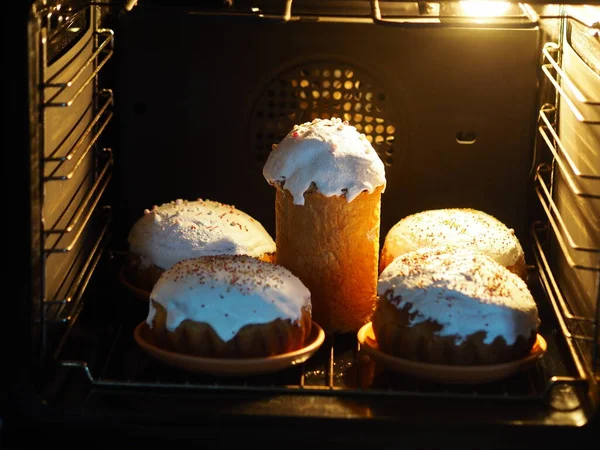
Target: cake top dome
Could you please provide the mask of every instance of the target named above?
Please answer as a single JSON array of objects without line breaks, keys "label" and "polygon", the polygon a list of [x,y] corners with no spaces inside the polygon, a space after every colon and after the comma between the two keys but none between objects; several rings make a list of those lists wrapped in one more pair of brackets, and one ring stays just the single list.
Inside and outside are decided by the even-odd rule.
[{"label": "cake top dome", "polygon": [[465,247],[480,251],[506,267],[516,264],[523,256],[523,249],[514,231],[493,216],[482,211],[470,208],[442,208],[423,211],[407,216],[396,223],[387,233],[384,244],[387,254],[392,258],[409,251],[424,247],[449,244]]},{"label": "cake top dome", "polygon": [[275,252],[276,244],[260,222],[234,206],[214,201],[200,199],[193,201],[179,199],[144,211],[144,215],[138,219],[130,231],[128,237],[130,251],[139,255],[146,265],[152,263],[163,269],[167,269],[180,260],[208,255],[231,254],[244,254],[255,257]]},{"label": "cake top dome", "polygon": [[275,144],[263,168],[263,175],[270,184],[288,190],[293,196],[294,204],[303,205],[305,192],[313,185],[320,194],[328,197],[344,195],[349,203],[364,191],[371,193],[378,187],[386,185],[384,164],[365,135],[358,132],[355,127],[338,118],[318,119],[295,126],[279,144]]}]

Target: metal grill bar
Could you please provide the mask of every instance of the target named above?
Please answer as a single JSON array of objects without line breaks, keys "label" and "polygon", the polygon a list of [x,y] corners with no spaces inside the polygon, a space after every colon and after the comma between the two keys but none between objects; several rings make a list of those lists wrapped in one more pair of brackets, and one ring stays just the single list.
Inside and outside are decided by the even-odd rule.
[{"label": "metal grill bar", "polygon": [[[567,246],[564,240],[550,208],[545,202],[544,195],[540,190],[539,186],[536,186],[535,190],[539,200],[548,218],[550,224],[555,234],[556,239],[558,242],[564,256],[568,263],[570,267],[575,269],[595,271],[600,271],[600,266],[589,266],[578,264],[574,261],[567,250]],[[599,250],[595,249],[592,251],[596,252]]]},{"label": "metal grill bar", "polygon": [[[104,192],[107,187],[112,175],[111,169],[113,162],[112,152],[108,149],[105,149],[109,156],[103,168],[93,186],[87,193],[84,198],[80,203],[76,211],[66,227],[60,229],[56,228],[47,230],[46,235],[57,234],[60,236],[50,248],[46,249],[46,253],[62,253],[71,251],[74,246],[77,242]],[[69,244],[65,246],[58,246],[64,236],[72,232],[79,222],[81,222],[73,238]]]},{"label": "metal grill bar", "polygon": [[[199,392],[260,393],[305,394],[362,397],[409,397],[471,399],[490,399],[507,401],[520,400],[544,400],[545,393],[549,391],[549,375],[541,361],[538,368],[519,375],[514,379],[487,384],[466,386],[437,384],[389,372],[377,366],[367,357],[358,351],[358,342],[345,335],[342,340],[328,336],[327,341],[318,353],[298,367],[292,367],[279,373],[243,378],[230,379],[207,375],[197,375],[166,366],[145,355],[133,341],[130,326],[121,324],[106,335],[106,355],[97,367],[89,364],[87,360],[56,357],[60,366],[83,371],[89,383],[95,387],[114,389],[146,389],[191,390]],[[344,360],[344,356],[350,356],[350,360]],[[130,363],[124,368],[124,362]]]},{"label": "metal grill bar", "polygon": [[[64,298],[44,302],[44,320],[48,323],[71,323],[75,321],[77,314],[74,313],[80,304],[85,290],[98,264],[106,246],[110,220],[110,216],[106,221],[93,246],[89,251],[87,258],[81,268],[78,267],[78,273],[70,285]],[[71,312],[71,314],[65,312],[68,308]]]},{"label": "metal grill bar", "polygon": [[[45,83],[45,87],[50,88],[59,88],[44,105],[46,107],[68,107],[72,105],[79,96],[91,82],[95,80],[97,75],[114,53],[114,34],[113,30],[107,29],[97,29],[94,34],[101,36],[106,35],[105,39],[88,59],[83,64],[72,78],[65,82],[53,82],[52,79]],[[64,92],[67,88],[71,87],[90,65],[96,61],[96,59],[109,44],[109,50],[101,61],[97,65],[94,70],[76,92],[65,102],[55,102],[58,96]],[[53,77],[54,80],[58,74]]]},{"label": "metal grill bar", "polygon": [[[546,183],[542,174],[552,172],[552,168],[546,164],[542,164],[537,168],[535,179],[539,185],[536,188],[536,192],[543,207],[546,212],[556,234],[561,236],[565,236],[571,249],[578,251],[594,253],[600,253],[600,248],[580,245],[575,242],[568,230],[560,212],[553,200],[549,187]],[[580,268],[590,270],[600,270],[600,265],[597,269],[596,267],[581,266]],[[558,226],[553,217],[555,215]],[[565,256],[568,257],[568,252],[565,252]]]},{"label": "metal grill bar", "polygon": [[558,63],[551,54],[551,52],[555,53],[559,51],[560,47],[558,44],[550,42],[543,46],[542,52],[545,57],[560,76],[562,81],[566,83],[573,92],[577,100],[582,103],[588,105],[600,105],[600,98],[596,99],[586,97],[579,89],[573,81],[562,69]]},{"label": "metal grill bar", "polygon": [[[55,156],[60,150],[62,143],[44,159],[48,162],[63,162],[71,160],[75,157],[83,144],[88,138],[99,122],[101,117],[105,114],[109,106],[113,106],[113,94],[111,90],[104,89],[97,95],[107,97],[104,104],[99,110],[95,117],[91,121],[72,147],[64,156]],[[58,164],[49,176],[45,177],[46,180],[66,180],[71,178],[89,151],[97,141],[113,116],[112,112],[109,113],[99,128],[89,141],[88,145],[85,149],[74,168],[69,174],[61,176],[56,175],[62,164]],[[75,124],[69,135],[77,128],[77,124]],[[92,105],[91,103],[86,112]],[[65,137],[63,144],[67,139]]]},{"label": "metal grill bar", "polygon": [[333,341],[330,348],[329,353],[329,358],[327,368],[327,385],[329,389],[335,389],[334,385],[335,357],[334,345],[335,341],[335,336],[331,336]]},{"label": "metal grill bar", "polygon": [[[551,105],[544,105],[540,110],[539,116],[545,124],[545,127],[540,125],[539,130],[552,153],[561,166],[565,166],[560,155],[561,155],[565,158],[571,170],[577,177],[595,179],[600,179],[600,176],[586,173],[580,170],[570,156],[549,119],[546,113],[556,113],[556,108]],[[572,187],[572,189],[576,195],[586,196],[586,193],[577,192],[577,187]],[[549,131],[557,145],[554,145],[545,131],[546,128]],[[569,176],[570,184],[574,185]],[[587,196],[598,197],[590,194]],[[557,147],[561,150],[559,154]]]},{"label": "metal grill bar", "polygon": [[[600,125],[600,120],[593,120],[585,117],[583,113],[579,110],[571,98],[562,87],[560,83],[555,76],[551,73],[550,68],[559,69],[559,66],[550,54],[550,50],[554,52],[560,50],[560,45],[551,42],[544,44],[543,53],[544,56],[551,61],[550,64],[543,64],[541,67],[543,72],[549,80],[573,113],[575,117],[579,122],[592,125]],[[600,104],[598,101],[587,99],[577,90],[587,103],[593,105]],[[562,69],[558,74],[563,74]]]},{"label": "metal grill bar", "polygon": [[[235,393],[259,392],[264,393],[323,395],[362,397],[380,396],[385,397],[412,397],[462,399],[471,398],[482,400],[520,401],[527,400],[543,400],[546,393],[551,390],[552,379],[541,391],[533,386],[537,383],[529,383],[529,387],[533,387],[534,391],[522,393],[509,392],[501,382],[497,385],[501,387],[496,393],[486,393],[484,388],[474,388],[470,389],[457,387],[450,389],[431,386],[427,389],[420,387],[411,386],[411,381],[403,389],[398,387],[362,389],[330,388],[317,385],[313,386],[289,385],[263,385],[240,382],[236,384],[216,383],[197,384],[190,381],[163,381],[159,380],[143,382],[105,378],[95,378],[89,366],[85,361],[77,360],[64,360],[59,362],[59,367],[74,368],[83,371],[89,383],[95,387],[126,389],[155,389],[207,391]],[[582,381],[572,377],[560,376],[555,379],[565,383]]]},{"label": "metal grill bar", "polygon": [[92,98],[87,107],[83,110],[78,119],[73,125],[62,141],[58,144],[54,150],[49,152],[44,158],[45,161],[52,162],[58,162],[70,159],[74,156],[74,149],[79,145],[78,142],[83,135],[89,135],[89,131],[86,129],[75,141],[70,150],[68,150],[64,156],[56,156],[59,152],[77,131],[77,129],[88,121],[88,116],[95,106],[94,98],[93,100]]},{"label": "metal grill bar", "polygon": [[[540,278],[545,291],[556,313],[560,313],[557,318],[563,334],[568,340],[577,339],[587,341],[591,340],[589,336],[574,335],[567,325],[566,319],[576,321],[593,323],[596,328],[598,325],[597,321],[591,320],[577,316],[572,315],[556,281],[554,277],[549,263],[544,251],[539,235],[541,231],[549,231],[548,226],[538,222],[533,225],[533,235],[535,246],[535,250],[534,254],[537,265],[540,269]],[[574,361],[581,379],[587,379],[586,372],[582,369],[583,365],[575,349],[570,345]]]}]

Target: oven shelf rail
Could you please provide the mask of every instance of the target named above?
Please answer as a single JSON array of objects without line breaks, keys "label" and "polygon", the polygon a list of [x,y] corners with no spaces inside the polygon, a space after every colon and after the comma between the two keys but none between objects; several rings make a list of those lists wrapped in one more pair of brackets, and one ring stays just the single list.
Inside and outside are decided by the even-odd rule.
[{"label": "oven shelf rail", "polygon": [[[43,303],[44,307],[44,320],[45,324],[74,324],[83,306],[82,297],[108,245],[110,238],[110,226],[112,219],[110,208],[106,207],[101,211],[104,222],[100,231],[90,250],[86,253],[80,252],[75,259],[75,261],[84,261],[76,267],[77,271],[76,274],[64,290],[65,293],[52,299],[45,299]],[[56,351],[60,351],[60,344]],[[75,269],[75,264],[73,264],[73,269]],[[65,333],[64,340],[67,337]]]},{"label": "oven shelf rail", "polygon": [[[580,381],[591,382],[588,373],[594,373],[594,367],[598,368],[599,360],[598,347],[599,327],[598,320],[573,314],[569,305],[568,301],[562,293],[554,275],[543,245],[549,238],[549,233],[552,228],[548,223],[537,222],[533,225],[532,232],[534,243],[534,256],[541,284],[556,314],[560,329],[567,343],[578,373],[578,377],[571,377],[571,381]],[[576,344],[580,344],[579,349],[589,349],[591,355],[589,359],[582,358]],[[581,328],[581,324],[591,324],[593,330],[591,334],[584,333]],[[584,369],[587,360],[591,370],[587,373]]]},{"label": "oven shelf rail", "polygon": [[576,242],[566,225],[563,216],[552,197],[550,182],[545,180],[552,174],[552,168],[549,164],[543,163],[538,166],[536,172],[535,179],[537,183],[535,189],[539,201],[545,212],[551,227],[563,253],[571,268],[591,271],[600,272],[600,256],[595,265],[581,264],[573,260],[568,249],[574,250],[577,252],[583,252],[600,255],[600,251],[600,247]]},{"label": "oven shelf rail", "polygon": [[[590,179],[591,180],[600,180],[600,175],[591,174],[580,169],[570,156],[568,151],[562,142],[556,130],[554,125],[556,113],[556,108],[552,105],[546,104],[539,110],[539,120],[541,123],[538,127],[538,131],[554,157],[554,159],[559,166],[565,176],[569,187],[574,194],[579,197],[586,197],[596,199],[600,199],[600,192],[590,192],[580,188],[580,183],[574,180]],[[553,117],[552,121],[550,117]]]},{"label": "oven shelf rail", "polygon": [[[536,139],[543,147],[548,149],[547,160],[537,164],[533,177],[534,193],[541,207],[543,218],[532,225],[533,252],[541,285],[556,316],[561,334],[575,365],[578,375],[571,380],[579,380],[587,384],[590,391],[597,392],[600,381],[600,265],[600,239],[598,224],[600,220],[597,207],[600,196],[600,174],[594,164],[583,159],[583,145],[573,137],[580,133],[596,135],[600,126],[600,96],[584,94],[574,79],[561,66],[566,44],[561,44],[565,38],[560,43],[546,42],[542,47],[542,60],[540,64],[542,80],[547,82],[553,96],[552,103],[544,103],[539,110]],[[565,277],[587,281],[593,291],[584,293],[566,285]],[[585,24],[569,15],[563,15],[561,25],[565,29],[573,20],[591,31],[597,32],[598,24]],[[581,224],[582,219],[588,224],[587,229]]]},{"label": "oven shelf rail", "polygon": [[[113,158],[112,153],[110,149],[103,149],[107,156],[104,164],[97,176],[92,187],[87,191],[72,215],[65,225],[56,224],[45,231],[47,243],[50,237],[56,237],[51,241],[54,242],[45,249],[45,253],[66,253],[71,251],[80,238],[84,231],[110,182],[112,174]],[[64,244],[61,242],[68,236],[73,236],[69,242]],[[75,202],[79,189],[73,196],[69,203]]]},{"label": "oven shelf rail", "polygon": [[[576,102],[586,105],[595,106],[600,106],[600,97],[587,97],[579,88],[572,78],[563,71],[553,55],[561,51],[561,45],[553,42],[548,42],[543,47],[542,52],[544,59],[549,62],[541,65],[542,71],[563,99],[578,120],[583,123],[593,125],[600,125],[600,120],[593,119],[587,116],[576,106]],[[567,85],[573,93],[573,96],[564,89],[563,85]],[[556,75],[552,75],[552,69],[555,71]],[[599,175],[594,178],[600,178]]]},{"label": "oven shelf rail", "polygon": [[[133,352],[123,343],[131,341],[129,328],[122,325],[110,336],[113,341],[103,364],[93,369],[87,361],[64,358],[57,360],[58,367],[79,371],[92,388],[125,390],[140,389],[188,390],[207,393],[213,392],[282,394],[347,397],[396,397],[437,398],[505,401],[534,401],[552,405],[555,387],[577,388],[588,385],[586,379],[576,376],[549,375],[551,369],[542,361],[517,380],[498,381],[492,384],[472,385],[446,385],[429,382],[409,377],[398,377],[388,373],[385,381],[379,380],[377,385],[369,385],[368,375],[362,375],[359,366],[373,363],[361,354],[359,344],[355,341],[350,357],[341,355],[344,344],[339,345],[333,337],[329,337],[317,356],[284,372],[231,380],[205,375],[186,374],[178,370],[163,367],[147,357],[138,349]],[[122,356],[124,350],[137,367],[125,376],[114,376],[112,367]],[[342,367],[353,368],[354,379],[347,384],[341,383]]]},{"label": "oven shelf rail", "polygon": [[[111,109],[114,104],[113,94],[111,90],[107,89],[103,89],[97,95],[98,99],[104,98],[104,102],[94,117],[82,133],[78,136],[73,145],[64,155],[57,156],[62,148],[63,144],[68,139],[64,139],[45,159],[46,163],[56,163],[54,168],[44,178],[45,181],[63,181],[70,180],[81,165],[108,125],[113,117],[113,113]],[[59,173],[61,168],[66,162],[71,161],[81,150],[81,153],[70,171],[66,174]],[[69,136],[73,135],[77,129],[76,123],[69,132]],[[89,105],[88,108],[94,107]]]},{"label": "oven shelf rail", "polygon": [[[96,81],[99,73],[114,53],[114,31],[110,29],[97,29],[95,32],[95,38],[103,38],[95,50],[81,65],[72,77],[65,81],[60,82],[56,80],[60,75],[68,66],[63,67],[63,70],[44,83],[44,88],[52,88],[56,91],[44,102],[44,107],[71,107],[79,97],[92,82]],[[68,89],[75,85],[79,78],[84,75],[89,67],[93,67],[93,70],[75,92],[66,100],[58,100],[59,97]],[[101,55],[102,59],[97,61]]]},{"label": "oven shelf rail", "polygon": [[[44,359],[50,354],[59,352],[83,308],[85,293],[108,245],[111,234],[112,210],[102,202],[113,175],[114,157],[112,149],[103,145],[103,139],[113,119],[114,99],[113,90],[101,88],[101,75],[114,55],[114,33],[112,29],[100,27],[100,4],[90,3],[76,10],[56,6],[36,11],[40,22],[45,24],[36,34],[40,58],[38,90],[41,140],[35,158],[39,157],[40,171],[39,212],[35,215],[40,218],[39,261],[37,270],[41,275],[40,293],[36,298],[34,321],[40,356]],[[61,342],[54,349],[49,345],[51,333]],[[58,52],[51,42],[66,43]]]},{"label": "oven shelf rail", "polygon": [[[558,106],[546,103],[540,108],[538,119],[538,131],[543,141],[551,152],[554,160],[572,193],[579,198],[600,199],[600,172],[594,170],[592,165],[586,168],[572,156],[573,150],[566,145],[558,132],[559,110]],[[549,42],[544,45],[543,50],[544,60],[551,61],[541,66],[543,72],[554,88],[557,94],[557,100],[562,99],[583,130],[595,134],[600,126],[600,121],[588,111],[600,111],[600,98],[591,98],[584,95],[573,80],[564,72],[552,54],[561,51],[561,46],[553,42]],[[585,114],[577,104],[591,107]],[[572,93],[567,92],[566,85]]]}]

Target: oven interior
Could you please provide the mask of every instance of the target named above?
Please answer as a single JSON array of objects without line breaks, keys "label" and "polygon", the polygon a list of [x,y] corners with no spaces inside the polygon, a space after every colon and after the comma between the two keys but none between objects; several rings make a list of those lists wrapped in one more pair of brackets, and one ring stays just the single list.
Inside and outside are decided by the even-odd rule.
[{"label": "oven interior", "polygon": [[[199,417],[354,419],[373,423],[458,425],[465,424],[583,427],[597,415],[599,370],[600,136],[600,88],[598,25],[600,7],[507,3],[492,16],[466,9],[464,2],[339,1],[129,2],[33,2],[28,20],[29,172],[27,179],[30,239],[28,294],[29,367],[40,400],[58,414],[133,420],[159,419],[168,423],[187,423],[191,411]],[[232,204],[256,217],[274,237],[274,194],[261,174],[269,150],[295,125],[317,117],[342,117],[368,136],[385,164],[388,184],[382,199],[381,237],[400,218],[420,210],[463,205],[484,210],[514,228],[525,249],[529,272],[528,284],[538,303],[547,352],[534,367],[497,382],[461,386],[428,382],[382,369],[361,352],[355,335],[328,335],[322,347],[308,361],[273,374],[231,378],[189,373],[165,365],[145,355],[132,338],[133,328],[146,317],[148,306],[121,285],[117,276],[127,250],[127,231],[146,208],[176,199],[206,198]]]}]

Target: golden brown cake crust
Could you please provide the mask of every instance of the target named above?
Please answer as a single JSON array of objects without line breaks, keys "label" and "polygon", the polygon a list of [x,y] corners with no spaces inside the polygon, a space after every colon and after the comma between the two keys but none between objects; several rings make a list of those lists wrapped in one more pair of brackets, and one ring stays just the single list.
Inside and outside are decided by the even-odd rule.
[{"label": "golden brown cake crust", "polygon": [[295,322],[289,320],[279,319],[263,324],[250,324],[243,326],[231,340],[224,342],[209,324],[185,320],[173,331],[167,331],[166,326],[166,311],[163,306],[151,300],[156,310],[149,333],[157,345],[162,348],[184,354],[203,357],[226,358],[255,358],[272,356],[297,350],[303,348],[311,331],[312,323],[311,314],[308,308],[303,309],[300,319]]},{"label": "golden brown cake crust", "polygon": [[377,287],[381,193],[384,187],[380,186],[372,193],[363,192],[350,203],[342,196],[327,197],[312,189],[304,194],[305,205],[295,205],[291,194],[280,188],[276,188],[276,262],[288,269],[302,281],[311,292],[313,312],[312,317],[327,332],[354,332],[370,320],[377,296]]},{"label": "golden brown cake crust", "polygon": [[373,315],[372,321],[373,329],[379,348],[386,353],[403,358],[423,362],[447,365],[472,365],[497,364],[512,361],[527,356],[535,342],[537,336],[534,331],[528,339],[520,335],[513,345],[508,345],[503,337],[498,337],[490,344],[484,344],[485,331],[478,332],[469,336],[460,345],[456,344],[454,336],[441,336],[437,334],[443,327],[431,320],[412,325],[410,323],[411,314],[409,312],[412,306],[409,302],[401,310],[392,304],[385,294],[378,299],[378,305]]}]

